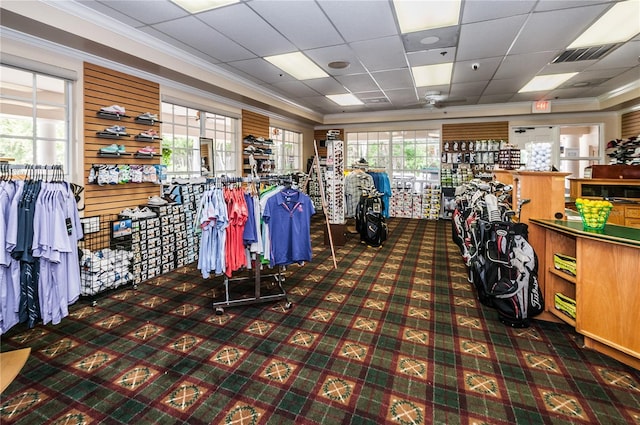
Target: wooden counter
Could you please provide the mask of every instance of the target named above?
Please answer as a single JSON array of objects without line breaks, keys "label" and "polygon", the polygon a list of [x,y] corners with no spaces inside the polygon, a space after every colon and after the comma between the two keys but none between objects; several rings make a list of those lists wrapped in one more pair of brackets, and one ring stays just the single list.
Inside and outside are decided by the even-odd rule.
[{"label": "wooden counter", "polygon": [[[576,331],[584,336],[584,345],[640,370],[640,229],[607,224],[602,232],[584,231],[581,222],[557,220],[530,219],[530,224],[543,234],[545,242],[543,249],[536,249],[539,258],[545,258],[540,263],[546,265],[538,271],[545,279],[545,310],[574,327]],[[576,277],[554,269],[553,257],[555,252],[576,258]],[[576,316],[575,320],[555,308],[554,296],[558,292],[576,300]]]},{"label": "wooden counter", "polygon": [[570,195],[572,199],[583,198],[601,199],[606,198],[612,201],[614,207],[609,215],[608,222],[613,224],[617,224],[629,227],[636,227],[640,228],[640,180],[636,179],[604,179],[600,178],[586,179],[582,179],[570,178]]}]

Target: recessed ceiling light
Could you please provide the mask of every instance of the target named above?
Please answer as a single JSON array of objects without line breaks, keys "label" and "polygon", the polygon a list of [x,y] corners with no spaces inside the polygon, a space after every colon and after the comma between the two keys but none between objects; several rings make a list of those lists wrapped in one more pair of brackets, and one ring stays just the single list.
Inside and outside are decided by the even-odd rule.
[{"label": "recessed ceiling light", "polygon": [[448,85],[450,82],[453,63],[444,63],[442,64],[429,65],[412,67],[412,71],[416,87],[443,85]]},{"label": "recessed ceiling light", "polygon": [[440,42],[440,38],[436,36],[428,36],[430,37],[426,37],[420,40],[420,43],[424,45],[429,45],[437,43],[439,40]]},{"label": "recessed ceiling light", "polygon": [[393,3],[401,33],[408,33],[430,29],[457,25],[459,22],[461,0],[426,1],[404,0],[394,0]]},{"label": "recessed ceiling light", "polygon": [[542,91],[555,89],[557,87],[574,76],[578,74],[576,71],[572,73],[567,73],[544,75],[535,77],[531,80],[522,88],[517,92],[520,93]]},{"label": "recessed ceiling light", "polygon": [[350,65],[351,64],[347,61],[333,61],[328,64],[328,67],[334,69],[345,69],[349,67]]},{"label": "recessed ceiling light", "polygon": [[277,67],[299,80],[304,80],[329,77],[329,75],[317,65],[300,52],[294,52],[285,54],[266,57],[263,58]]},{"label": "recessed ceiling light", "polygon": [[636,0],[628,0],[617,3],[599,19],[578,37],[572,44],[567,47],[570,49],[597,46],[622,42],[625,42],[640,32],[640,2]]},{"label": "recessed ceiling light", "polygon": [[350,93],[344,94],[329,95],[325,96],[337,104],[341,106],[348,106],[361,105],[364,103],[354,95]]},{"label": "recessed ceiling light", "polygon": [[210,10],[230,4],[236,3],[240,0],[171,0],[171,1],[184,9],[189,12],[193,14],[205,11]]}]

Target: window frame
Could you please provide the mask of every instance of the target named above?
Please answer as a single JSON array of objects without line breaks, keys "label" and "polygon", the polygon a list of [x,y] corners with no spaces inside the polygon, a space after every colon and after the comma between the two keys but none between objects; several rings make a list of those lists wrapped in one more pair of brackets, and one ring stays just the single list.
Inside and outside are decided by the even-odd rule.
[{"label": "window frame", "polygon": [[[30,96],[21,96],[8,94],[0,91],[0,100],[5,104],[20,102],[24,104],[30,104],[31,115],[9,115],[4,109],[0,114],[0,120],[10,116],[30,121],[30,135],[19,135],[0,133],[0,140],[10,140],[31,141],[31,158],[13,158],[19,163],[38,165],[62,165],[66,180],[71,174],[71,158],[72,116],[73,80],[60,76],[2,63],[0,68],[10,69],[30,75],[31,79],[30,92]],[[39,129],[43,124],[44,117],[38,115],[38,106],[58,108],[62,110],[63,119],[51,121],[62,123],[64,136],[60,137],[39,135]],[[45,84],[37,84],[40,78],[54,79],[61,83],[64,89],[59,94],[64,103],[59,103],[44,99],[42,94],[53,91],[38,89]],[[38,151],[42,142],[54,144],[53,149],[56,159],[59,155],[59,144],[63,145],[62,162],[56,160],[52,162],[45,158],[43,162],[38,160]],[[1,80],[2,84],[16,84],[8,80]],[[11,152],[2,151],[2,155],[11,156]],[[3,71],[0,75],[4,76],[8,74]]]},{"label": "window frame", "polygon": [[[273,153],[275,164],[275,168],[274,172],[278,174],[288,174],[302,171],[302,159],[303,133],[296,131],[270,125],[269,129],[273,143]],[[294,152],[293,156],[287,153],[287,147],[292,147]],[[294,164],[290,167],[286,168],[281,165],[288,163]],[[285,157],[291,156],[291,162]]]}]

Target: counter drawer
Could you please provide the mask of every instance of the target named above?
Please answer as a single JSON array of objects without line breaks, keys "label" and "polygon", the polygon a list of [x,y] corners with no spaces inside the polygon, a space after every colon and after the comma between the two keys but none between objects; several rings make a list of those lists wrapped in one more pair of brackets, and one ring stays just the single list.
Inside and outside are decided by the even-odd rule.
[{"label": "counter drawer", "polygon": [[629,227],[633,227],[640,228],[640,218],[626,218],[625,221],[625,226]]},{"label": "counter drawer", "polygon": [[628,218],[639,218],[640,220],[640,207],[632,206],[627,206],[625,209],[625,217]]}]

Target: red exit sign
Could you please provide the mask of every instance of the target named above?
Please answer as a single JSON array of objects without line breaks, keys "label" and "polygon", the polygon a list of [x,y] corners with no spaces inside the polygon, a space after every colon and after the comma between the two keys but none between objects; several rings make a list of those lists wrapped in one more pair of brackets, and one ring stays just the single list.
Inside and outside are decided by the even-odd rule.
[{"label": "red exit sign", "polygon": [[541,101],[537,101],[533,103],[532,108],[532,113],[547,113],[551,112],[551,106],[550,101],[546,101],[542,100]]}]

